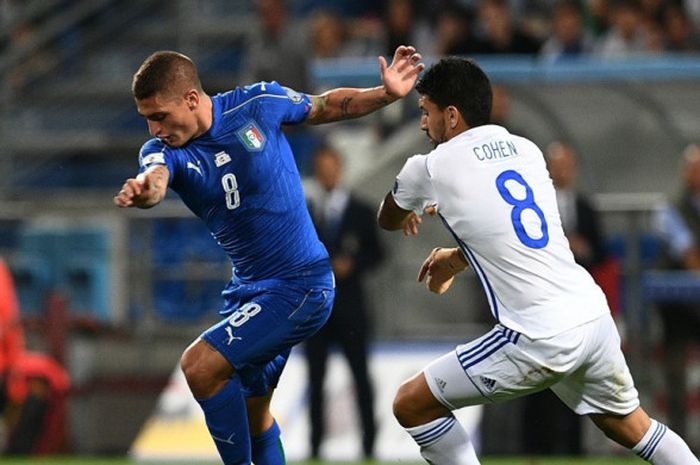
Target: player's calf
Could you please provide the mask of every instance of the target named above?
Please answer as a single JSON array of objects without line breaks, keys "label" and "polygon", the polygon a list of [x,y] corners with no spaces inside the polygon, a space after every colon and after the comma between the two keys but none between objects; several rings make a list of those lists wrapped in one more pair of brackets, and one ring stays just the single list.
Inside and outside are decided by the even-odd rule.
[{"label": "player's calf", "polygon": [[665,425],[649,418],[642,408],[638,407],[631,413],[623,416],[613,415],[589,415],[595,424],[612,440],[630,449],[641,458],[655,465],[696,465],[700,463],[683,439]]},{"label": "player's calf", "polygon": [[422,372],[402,384],[394,400],[394,413],[397,419],[420,447],[421,454],[427,462],[436,465],[475,465],[479,464],[474,448],[467,433],[448,408],[439,403],[430,390]]}]

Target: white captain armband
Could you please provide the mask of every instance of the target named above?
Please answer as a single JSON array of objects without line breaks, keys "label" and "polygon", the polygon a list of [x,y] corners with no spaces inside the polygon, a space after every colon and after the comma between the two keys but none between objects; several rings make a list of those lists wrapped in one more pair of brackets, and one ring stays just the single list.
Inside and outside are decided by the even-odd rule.
[{"label": "white captain armband", "polygon": [[155,163],[158,164],[165,164],[164,154],[161,152],[156,153],[152,153],[147,155],[142,158],[141,162],[142,166],[147,167],[147,166]]},{"label": "white captain armband", "polygon": [[301,94],[290,88],[286,87],[281,87],[283,88],[286,94],[291,101],[296,104],[302,102],[303,98]]}]

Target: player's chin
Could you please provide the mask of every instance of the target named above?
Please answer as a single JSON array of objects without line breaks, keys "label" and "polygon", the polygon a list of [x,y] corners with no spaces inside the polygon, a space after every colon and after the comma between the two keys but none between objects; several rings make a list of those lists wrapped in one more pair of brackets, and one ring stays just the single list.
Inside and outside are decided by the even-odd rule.
[{"label": "player's chin", "polygon": [[426,130],[425,132],[426,136],[429,140],[433,147],[434,148],[436,148],[439,144],[440,142],[438,141],[430,135],[430,133]]},{"label": "player's chin", "polygon": [[173,148],[179,148],[184,146],[190,141],[180,138],[176,138],[171,140],[166,144],[170,147]]},{"label": "player's chin", "polygon": [[179,147],[183,145],[182,139],[177,136],[172,135],[170,136],[162,137],[160,138],[161,142],[170,147],[175,148]]}]

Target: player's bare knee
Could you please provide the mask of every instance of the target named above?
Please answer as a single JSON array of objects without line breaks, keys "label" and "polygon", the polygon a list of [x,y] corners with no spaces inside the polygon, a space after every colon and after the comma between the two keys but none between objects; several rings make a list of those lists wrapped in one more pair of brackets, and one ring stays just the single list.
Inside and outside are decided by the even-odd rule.
[{"label": "player's bare knee", "polygon": [[229,372],[224,370],[217,364],[217,360],[211,360],[219,354],[212,350],[203,342],[199,341],[186,349],[181,356],[180,366],[192,393],[195,397],[200,399],[210,397],[216,393],[223,385],[232,373],[232,368]]},{"label": "player's bare knee", "polygon": [[421,413],[417,407],[418,403],[415,398],[415,390],[411,381],[407,381],[400,386],[395,396],[393,404],[393,412],[395,417],[401,426],[406,427],[415,426],[416,419],[420,416]]},{"label": "player's bare knee", "polygon": [[183,352],[180,361],[180,368],[184,375],[189,386],[194,394],[200,385],[205,374],[202,368],[202,364],[200,362],[200,358],[196,350],[192,350],[192,345]]}]

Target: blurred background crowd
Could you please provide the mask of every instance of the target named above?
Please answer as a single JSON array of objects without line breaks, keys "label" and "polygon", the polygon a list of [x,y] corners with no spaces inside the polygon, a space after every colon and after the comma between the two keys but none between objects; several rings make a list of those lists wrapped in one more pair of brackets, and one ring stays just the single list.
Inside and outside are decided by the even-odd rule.
[{"label": "blurred background crowd", "polygon": [[[0,352],[0,386],[5,392],[11,376],[22,376],[23,395],[0,396],[0,410],[10,414],[1,433],[6,451],[25,452],[125,453],[177,363],[180,348],[214,320],[230,267],[207,232],[176,200],[146,214],[116,211],[110,200],[125,178],[136,173],[138,148],[147,138],[146,124],[136,113],[130,93],[131,77],[144,58],[157,49],[174,49],[189,55],[199,66],[204,88],[211,94],[261,80],[275,80],[300,92],[319,93],[330,87],[379,85],[377,55],[388,55],[400,44],[414,44],[428,65],[443,55],[473,55],[494,80],[493,122],[534,140],[544,151],[556,189],[565,231],[578,262],[590,270],[606,293],[623,334],[632,371],[647,402],[696,448],[700,446],[700,279],[700,193],[697,143],[700,133],[700,0],[4,0],[0,0],[0,249],[13,278],[2,285],[17,292],[17,310],[7,309],[7,328],[23,328],[21,348],[46,353],[46,370],[12,372]],[[333,340],[315,341],[325,351],[335,343],[347,354],[367,405],[372,403],[364,351],[383,343],[459,342],[480,334],[492,322],[477,282],[471,277],[440,299],[414,284],[417,268],[438,237],[450,243],[439,224],[426,220],[420,237],[393,242],[377,231],[350,232],[351,241],[327,243],[338,254],[336,274],[350,276],[354,296],[362,289],[364,314],[356,336],[361,352],[334,330]],[[338,189],[375,209],[407,156],[431,149],[419,130],[416,97],[410,97],[362,120],[314,128],[286,128],[313,207]],[[566,412],[557,412],[552,399],[540,398],[528,403],[488,407],[483,417],[481,445],[486,453],[616,453]],[[62,437],[12,446],[13,432],[21,425],[18,405],[38,398],[25,422],[59,421]],[[378,425],[363,411],[364,455],[371,455],[375,430],[391,419],[387,412],[377,412]],[[367,240],[383,259],[360,257],[355,242]],[[331,174],[320,175],[314,163],[322,154],[334,161]],[[0,323],[0,351],[18,339]],[[316,457],[323,428],[317,425],[310,452]]]}]

